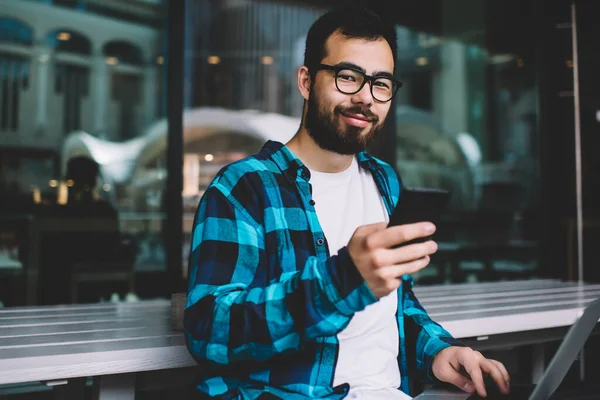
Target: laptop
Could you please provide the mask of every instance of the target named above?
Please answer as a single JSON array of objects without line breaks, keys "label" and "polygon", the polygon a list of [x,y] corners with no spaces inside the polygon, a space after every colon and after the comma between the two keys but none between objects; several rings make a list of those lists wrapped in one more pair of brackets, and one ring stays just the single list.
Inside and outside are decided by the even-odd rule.
[{"label": "laptop", "polygon": [[568,372],[592,331],[600,319],[600,297],[587,305],[585,309],[580,313],[575,323],[571,326],[542,376],[537,384],[521,385],[511,385],[511,390],[509,395],[502,394],[493,382],[486,386],[487,395],[486,399],[475,394],[469,395],[468,400],[475,400],[484,399],[488,400],[499,399],[547,400],[557,389]]}]

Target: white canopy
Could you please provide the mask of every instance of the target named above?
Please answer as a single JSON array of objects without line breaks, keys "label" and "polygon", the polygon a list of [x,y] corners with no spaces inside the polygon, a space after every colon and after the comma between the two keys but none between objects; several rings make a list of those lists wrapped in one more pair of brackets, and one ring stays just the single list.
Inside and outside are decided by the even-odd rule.
[{"label": "white canopy", "polygon": [[[162,119],[150,126],[142,136],[123,142],[112,142],[95,137],[84,131],[72,132],[63,144],[62,160],[63,172],[69,158],[82,155],[88,156],[96,161],[100,165],[103,176],[105,182],[125,183],[133,177],[137,168],[146,164],[160,155],[166,153],[167,144],[168,126],[166,119]],[[183,116],[183,124],[184,130],[183,137],[184,143],[190,143],[220,131],[234,132],[256,138],[264,141],[275,140],[286,143],[295,133],[300,126],[300,119],[273,113],[265,113],[254,110],[232,110],[220,108],[203,107],[184,111]]]}]

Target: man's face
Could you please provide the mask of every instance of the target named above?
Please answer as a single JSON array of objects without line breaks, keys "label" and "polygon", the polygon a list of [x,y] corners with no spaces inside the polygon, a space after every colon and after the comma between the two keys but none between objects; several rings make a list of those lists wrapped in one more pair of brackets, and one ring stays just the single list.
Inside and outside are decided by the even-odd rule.
[{"label": "man's face", "polygon": [[[344,94],[337,89],[335,82],[335,71],[322,70],[317,73],[310,90],[304,124],[311,137],[322,149],[345,155],[352,155],[364,150],[382,127],[392,102],[381,102],[373,99],[368,81],[357,94]],[[374,41],[347,38],[337,32],[330,36],[326,43],[327,55],[320,63],[333,66],[343,63],[360,67],[368,76],[383,73],[393,74],[394,62],[391,49],[386,40],[382,38]]]}]

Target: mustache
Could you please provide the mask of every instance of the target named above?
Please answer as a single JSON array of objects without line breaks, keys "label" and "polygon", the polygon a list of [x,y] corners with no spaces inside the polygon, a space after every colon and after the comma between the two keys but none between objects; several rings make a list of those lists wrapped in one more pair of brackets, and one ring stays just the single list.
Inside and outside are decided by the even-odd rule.
[{"label": "mustache", "polygon": [[335,109],[335,111],[341,114],[356,114],[361,115],[373,122],[378,122],[380,118],[367,107],[357,105],[357,106],[346,107],[338,106]]}]

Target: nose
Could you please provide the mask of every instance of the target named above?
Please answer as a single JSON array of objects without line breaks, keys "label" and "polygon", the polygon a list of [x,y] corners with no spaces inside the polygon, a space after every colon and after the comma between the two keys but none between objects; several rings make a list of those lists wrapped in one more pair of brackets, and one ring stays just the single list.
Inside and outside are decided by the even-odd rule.
[{"label": "nose", "polygon": [[351,99],[353,103],[358,104],[360,104],[371,105],[374,101],[370,88],[370,82],[365,82],[361,90],[354,94]]}]

